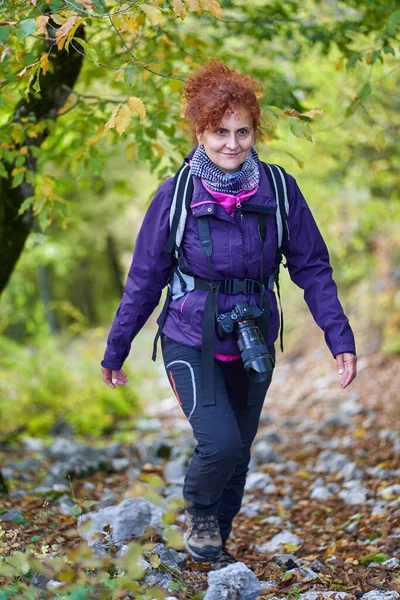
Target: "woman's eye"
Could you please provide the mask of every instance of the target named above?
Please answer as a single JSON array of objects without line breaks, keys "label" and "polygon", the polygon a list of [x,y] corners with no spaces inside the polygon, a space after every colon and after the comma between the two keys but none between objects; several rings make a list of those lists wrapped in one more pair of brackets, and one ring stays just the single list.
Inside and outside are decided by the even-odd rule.
[{"label": "woman's eye", "polygon": [[247,129],[242,129],[238,131],[238,134],[242,137],[246,136],[249,132],[249,130]]},{"label": "woman's eye", "polygon": [[216,133],[220,136],[225,134],[225,130],[223,129],[217,129]]}]

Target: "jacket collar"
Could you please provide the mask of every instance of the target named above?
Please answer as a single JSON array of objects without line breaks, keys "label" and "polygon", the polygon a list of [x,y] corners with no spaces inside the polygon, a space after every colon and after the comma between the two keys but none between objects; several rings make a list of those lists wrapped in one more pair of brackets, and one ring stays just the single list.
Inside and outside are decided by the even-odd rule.
[{"label": "jacket collar", "polygon": [[[213,214],[225,220],[235,220],[228,215],[222,206],[220,206],[202,184],[200,178],[193,176],[193,194],[191,204],[192,214],[196,217]],[[243,203],[246,211],[252,209],[257,210],[257,207],[261,207],[268,212],[274,212],[276,209],[276,201],[270,185],[264,168],[260,160],[259,162],[260,172],[260,180],[259,187],[256,193]],[[197,147],[196,145],[188,154],[185,159],[188,164]]]}]

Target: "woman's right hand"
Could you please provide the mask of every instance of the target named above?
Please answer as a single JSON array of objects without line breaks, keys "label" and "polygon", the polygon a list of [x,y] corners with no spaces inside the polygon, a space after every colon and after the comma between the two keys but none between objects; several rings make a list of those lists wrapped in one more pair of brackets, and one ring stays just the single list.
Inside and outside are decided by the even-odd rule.
[{"label": "woman's right hand", "polygon": [[102,379],[110,388],[115,389],[117,384],[122,386],[126,384],[127,380],[127,375],[122,369],[118,370],[113,370],[101,367],[102,373]]}]

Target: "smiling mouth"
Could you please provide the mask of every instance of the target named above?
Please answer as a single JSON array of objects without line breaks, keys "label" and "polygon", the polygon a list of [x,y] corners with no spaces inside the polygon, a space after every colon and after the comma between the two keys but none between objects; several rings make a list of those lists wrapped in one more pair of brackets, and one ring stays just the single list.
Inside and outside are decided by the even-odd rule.
[{"label": "smiling mouth", "polygon": [[233,156],[237,156],[240,154],[238,153],[223,153],[223,155],[233,157]]}]

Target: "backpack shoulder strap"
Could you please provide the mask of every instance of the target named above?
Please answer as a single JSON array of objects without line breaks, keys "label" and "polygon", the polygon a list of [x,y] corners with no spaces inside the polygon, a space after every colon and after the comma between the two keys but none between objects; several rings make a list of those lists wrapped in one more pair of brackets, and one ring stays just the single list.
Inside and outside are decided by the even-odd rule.
[{"label": "backpack shoulder strap", "polygon": [[285,170],[280,166],[267,163],[263,163],[264,168],[277,202],[277,209],[276,216],[278,235],[278,248],[281,249],[284,238],[290,251],[292,247],[288,222],[289,206],[287,181]]},{"label": "backpack shoulder strap", "polygon": [[187,211],[192,197],[193,189],[193,178],[190,173],[190,167],[188,163],[184,162],[176,174],[174,184],[174,192],[170,212],[170,232],[168,240],[163,250],[169,253],[174,253],[176,258],[182,241],[187,215]]}]

